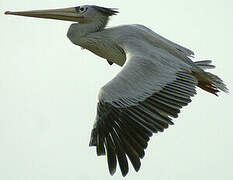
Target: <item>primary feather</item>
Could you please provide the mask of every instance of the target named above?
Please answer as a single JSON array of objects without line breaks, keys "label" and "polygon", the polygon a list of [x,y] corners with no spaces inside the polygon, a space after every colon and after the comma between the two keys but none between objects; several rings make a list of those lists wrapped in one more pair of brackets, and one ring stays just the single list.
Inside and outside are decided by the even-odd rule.
[{"label": "primary feather", "polygon": [[[192,51],[166,39],[147,28],[141,25],[125,25],[104,29],[87,35],[79,45],[104,58],[108,61],[125,67],[119,73],[100,90],[98,103],[96,120],[91,135],[90,146],[96,146],[97,155],[103,155],[107,152],[109,171],[112,176],[116,172],[117,160],[122,174],[125,177],[129,171],[128,160],[131,162],[135,170],[138,171],[141,165],[140,159],[144,157],[146,148],[149,140],[153,133],[162,132],[171,125],[173,124],[172,118],[177,118],[181,108],[191,102],[191,97],[196,94],[195,86],[199,86],[215,95],[218,89],[226,91],[225,85],[220,81],[218,77],[212,75],[209,79],[210,74],[205,72],[204,69],[210,69],[214,67],[209,60],[193,62],[189,57],[195,54]],[[213,85],[206,88],[207,83]]]},{"label": "primary feather", "polygon": [[174,124],[172,118],[177,118],[181,108],[191,102],[191,97],[195,95],[197,86],[208,92],[216,95],[220,91],[228,92],[227,87],[219,77],[204,70],[214,68],[210,60],[193,62],[190,58],[194,55],[193,51],[179,45],[161,36],[144,26],[136,24],[132,25],[126,25],[106,28],[110,16],[116,15],[118,13],[117,9],[101,7],[93,5],[85,5],[72,8],[49,10],[44,10],[13,12],[7,11],[6,14],[73,21],[78,22],[71,25],[68,31],[67,35],[71,42],[86,49],[103,58],[111,65],[116,64],[124,67],[119,73],[100,90],[95,123],[91,135],[90,146],[96,146],[96,152],[98,156],[107,154],[107,159],[109,171],[111,175],[115,174],[118,161],[122,175],[126,176],[129,170],[128,159],[132,164],[136,172],[139,170],[141,165],[141,160],[144,156],[149,140],[154,133],[161,132],[165,129]]}]

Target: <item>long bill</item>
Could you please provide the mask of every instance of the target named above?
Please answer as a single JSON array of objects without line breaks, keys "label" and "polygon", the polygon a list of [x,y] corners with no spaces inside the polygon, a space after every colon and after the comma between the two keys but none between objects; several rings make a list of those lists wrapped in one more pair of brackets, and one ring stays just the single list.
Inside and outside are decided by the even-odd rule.
[{"label": "long bill", "polygon": [[23,11],[19,11],[15,12],[7,11],[4,13],[7,15],[13,15],[24,16],[40,18],[54,19],[61,20],[69,21],[82,22],[84,17],[82,16],[78,16],[78,12],[77,14],[78,8],[64,8],[62,9],[57,9],[41,10]]}]

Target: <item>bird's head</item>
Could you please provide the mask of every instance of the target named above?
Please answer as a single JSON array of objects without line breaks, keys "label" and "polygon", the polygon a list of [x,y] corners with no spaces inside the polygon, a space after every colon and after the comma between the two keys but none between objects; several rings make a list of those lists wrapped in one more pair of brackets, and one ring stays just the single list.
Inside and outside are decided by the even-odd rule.
[{"label": "bird's head", "polygon": [[10,15],[14,15],[25,16],[41,18],[54,19],[60,20],[73,21],[85,24],[96,20],[99,18],[107,18],[110,16],[117,14],[118,12],[116,9],[112,8],[108,8],[92,5],[82,5],[84,6],[79,6],[70,8],[56,9],[42,10],[22,11],[12,12],[14,11],[6,11],[5,14]]}]

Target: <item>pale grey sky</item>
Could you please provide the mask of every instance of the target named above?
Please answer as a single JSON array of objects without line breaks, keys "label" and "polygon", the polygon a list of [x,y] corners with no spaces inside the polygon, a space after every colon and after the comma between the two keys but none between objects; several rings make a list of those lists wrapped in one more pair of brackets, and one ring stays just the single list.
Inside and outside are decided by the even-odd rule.
[{"label": "pale grey sky", "polygon": [[[113,177],[109,175],[105,157],[96,157],[95,148],[88,147],[89,138],[96,112],[97,95],[100,87],[113,78],[120,68],[115,65],[109,66],[106,61],[72,44],[65,35],[71,22],[8,16],[2,14],[7,10],[23,10],[71,7],[86,4],[93,4],[102,6],[119,8],[120,14],[112,18],[109,26],[136,23],[142,24],[171,40],[191,49],[195,52],[195,60],[212,59],[217,68],[212,71],[220,76],[224,80],[231,92],[233,88],[233,0],[199,0],[191,1],[179,0],[173,1],[169,0],[157,1],[153,0],[141,1],[130,0],[124,1],[110,1],[104,0],[86,1],[42,0],[38,1],[28,0],[1,0],[0,29],[0,45],[1,49],[0,60],[0,180],[64,180],[93,179],[97,180],[108,179],[122,179],[119,169]],[[219,98],[198,89],[198,94],[193,98],[193,102],[187,107],[183,108],[179,118],[174,120],[175,124],[163,133],[155,134],[149,144],[140,171],[136,174],[131,165],[127,180],[147,179],[170,180],[176,179],[183,180],[209,179],[216,180],[222,179],[227,180],[233,179],[233,97],[232,93],[226,94],[221,93]]]}]

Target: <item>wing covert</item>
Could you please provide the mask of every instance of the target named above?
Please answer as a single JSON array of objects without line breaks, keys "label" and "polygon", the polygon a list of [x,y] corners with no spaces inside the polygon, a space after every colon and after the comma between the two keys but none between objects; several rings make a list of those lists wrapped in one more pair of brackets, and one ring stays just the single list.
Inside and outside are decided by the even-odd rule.
[{"label": "wing covert", "polygon": [[97,155],[104,155],[107,151],[107,158],[110,175],[112,175],[116,172],[117,161],[120,167],[122,175],[125,176],[128,172],[128,160],[131,162],[135,170],[138,171],[141,165],[140,159],[144,157],[146,148],[149,140],[153,133],[162,132],[169,126],[173,124],[172,119],[178,117],[181,108],[191,102],[190,97],[196,93],[195,88],[197,84],[197,80],[191,75],[189,66],[184,64],[180,61],[174,65],[168,65],[174,63],[168,63],[170,55],[159,57],[160,53],[156,53],[159,55],[150,60],[150,57],[132,56],[128,55],[128,61],[118,75],[101,89],[98,102],[96,120],[91,135],[90,146],[96,146]]}]

